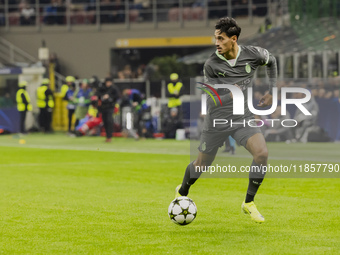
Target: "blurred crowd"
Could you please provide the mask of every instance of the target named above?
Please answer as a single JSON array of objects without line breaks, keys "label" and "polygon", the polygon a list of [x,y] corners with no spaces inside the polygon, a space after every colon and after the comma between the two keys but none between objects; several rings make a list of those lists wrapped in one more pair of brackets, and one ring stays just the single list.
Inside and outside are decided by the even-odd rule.
[{"label": "blurred crowd", "polygon": [[[165,138],[185,138],[192,131],[188,126],[188,116],[184,117],[183,112],[188,110],[186,105],[183,109],[182,100],[184,93],[184,86],[178,74],[174,73],[170,75],[166,90],[167,103],[156,117],[152,108],[152,104],[146,100],[145,95],[138,89],[114,84],[112,76],[101,80],[94,76],[90,79],[77,79],[72,76],[67,76],[64,84],[56,95],[49,89],[49,80],[45,78],[37,94],[37,102],[40,113],[38,123],[41,131],[52,132],[51,123],[55,96],[58,95],[65,102],[63,106],[67,109],[68,129],[68,134],[72,136],[97,135],[106,135],[106,141],[110,142],[113,133],[137,139],[143,137],[147,138],[156,137],[160,134]],[[255,116],[263,120],[262,131],[267,141],[305,142],[321,140],[325,141],[330,140],[326,133],[327,125],[334,129],[334,123],[328,123],[330,118],[325,116],[325,110],[320,116],[320,107],[326,107],[327,112],[337,114],[340,110],[340,101],[339,97],[340,85],[340,76],[330,79],[315,79],[308,83],[304,80],[292,80],[278,81],[277,88],[288,87],[302,87],[311,91],[312,99],[303,105],[312,113],[312,116],[305,116],[299,109],[287,108],[288,112],[286,116],[281,116],[280,99],[280,91],[278,97],[279,102],[276,111],[269,116]],[[254,107],[267,90],[268,86],[260,79],[255,79],[254,90]],[[294,119],[298,121],[298,125],[292,129],[283,128],[278,121],[274,126],[268,119]],[[16,103],[7,92],[0,97],[0,108],[13,107]],[[128,79],[136,76],[130,66],[126,66],[116,74],[120,79]],[[20,97],[16,97],[17,104],[26,102],[28,106],[30,100],[24,98],[25,83],[19,84]],[[204,119],[201,115],[197,121],[198,136]],[[300,93],[288,94],[291,98],[302,98],[306,95]],[[23,111],[29,111],[26,106]],[[21,128],[22,133],[27,132]],[[333,116],[334,120],[339,116]],[[331,111],[327,110],[331,106]],[[326,103],[331,105],[324,106]]]},{"label": "blurred crowd", "polygon": [[[70,18],[71,24],[92,24],[96,23],[96,0],[71,0],[68,6],[67,1],[59,0],[39,0],[39,10],[36,9],[36,0],[12,0],[9,4],[9,21],[10,25],[34,25],[36,22],[36,15],[39,14],[40,20],[38,21],[48,25],[58,24],[59,25],[66,24],[67,6],[69,7]],[[227,5],[225,0],[208,0],[207,2],[203,0],[183,0],[183,10],[180,10],[179,1],[172,0],[168,1],[157,1],[158,17],[158,21],[178,21],[181,14],[184,20],[201,20],[205,18],[206,13],[205,9],[207,4],[209,9],[207,13],[209,18],[219,18],[228,14]],[[100,23],[121,23],[126,21],[126,9],[129,8],[129,19],[131,22],[152,21],[153,17],[153,1],[149,0],[129,0],[127,6],[124,0],[100,0],[99,6],[100,16]],[[248,0],[232,0],[232,17],[247,16],[249,11],[248,4]],[[264,16],[267,14],[267,0],[252,0],[252,9],[253,15]],[[4,25],[5,21],[4,14],[5,10],[4,0],[0,0],[0,25]]]},{"label": "blurred crowd", "polygon": [[[137,139],[140,137],[152,137],[154,130],[150,108],[147,104],[143,94],[138,89],[124,89],[121,91],[113,82],[111,78],[107,78],[102,82],[97,78],[77,80],[72,76],[67,76],[64,84],[61,88],[61,92],[53,93],[50,87],[50,82],[48,78],[43,79],[41,84],[36,91],[36,103],[39,110],[39,114],[37,120],[38,130],[46,133],[53,132],[51,125],[56,104],[55,103],[57,97],[61,98],[64,102],[61,106],[67,108],[68,128],[68,133],[70,136],[97,135],[106,134],[106,142],[110,142],[114,132],[123,132],[126,136],[130,135]],[[16,97],[17,108],[20,114],[20,133],[26,133],[25,126],[26,113],[33,109],[29,95],[26,91],[26,87],[30,85],[25,80],[18,83],[18,89]],[[4,107],[8,107],[13,106],[14,102],[6,96],[0,102],[8,103]],[[124,114],[123,121],[114,118]]]},{"label": "blurred crowd", "polygon": [[125,65],[122,69],[118,71],[116,76],[114,76],[114,78],[123,79],[121,80],[128,79],[144,79],[145,77],[145,66],[144,64],[140,64],[134,71],[131,66],[132,65]]},{"label": "blurred crowd", "polygon": [[[279,81],[277,85],[279,89],[283,87],[301,87],[307,89],[311,92],[311,100],[303,105],[307,110],[313,114],[310,116],[306,116],[298,109],[294,108],[288,109],[288,112],[286,116],[282,116],[281,113],[280,101],[281,95],[279,91],[278,95],[279,105],[274,113],[269,116],[257,116],[257,118],[262,120],[269,119],[295,119],[299,124],[293,129],[287,128],[283,128],[278,121],[276,125],[272,126],[270,122],[264,121],[264,124],[261,128],[267,141],[286,141],[287,143],[294,142],[323,141],[325,142],[332,140],[321,126],[328,126],[321,122],[326,120],[319,117],[320,107],[326,102],[331,103],[336,107],[333,109],[329,109],[329,111],[333,110],[335,114],[333,118],[338,118],[337,113],[336,113],[340,107],[340,98],[339,94],[340,90],[340,77],[336,77],[329,79],[315,79],[310,82],[295,80]],[[256,103],[266,92],[266,86],[255,86],[254,99]],[[303,98],[306,96],[300,92],[288,95],[292,98]],[[256,83],[261,84],[261,80],[257,80]]]},{"label": "blurred crowd", "polygon": [[[139,139],[139,137],[151,137],[155,130],[155,126],[150,112],[151,108],[146,103],[145,95],[137,89],[121,89],[115,85],[112,78],[108,77],[102,82],[96,77],[93,77],[89,80],[84,78],[77,87],[75,78],[71,76],[66,76],[66,82],[61,89],[61,95],[67,103],[68,117],[68,131],[70,136],[99,135],[105,131],[106,137],[106,142],[111,142],[112,136],[114,132],[121,132],[125,136],[130,136]],[[72,126],[73,115],[75,115],[74,129]]]}]

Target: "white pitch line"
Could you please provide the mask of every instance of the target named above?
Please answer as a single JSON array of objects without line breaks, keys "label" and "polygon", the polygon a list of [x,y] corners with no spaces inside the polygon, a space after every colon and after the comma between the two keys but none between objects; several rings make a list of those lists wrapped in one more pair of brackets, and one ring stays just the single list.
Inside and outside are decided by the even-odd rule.
[{"label": "white pitch line", "polygon": [[171,151],[158,151],[160,150],[154,151],[143,151],[136,149],[129,149],[109,148],[89,147],[66,146],[60,145],[51,146],[49,145],[23,145],[9,144],[1,143],[0,146],[7,147],[29,148],[46,149],[70,150],[83,151],[95,151],[116,152],[128,153],[149,154],[158,154],[179,155],[183,155],[183,153]]},{"label": "white pitch line", "polygon": [[[0,164],[0,167],[17,167],[26,166],[24,167],[31,166],[40,166],[59,165],[80,165],[97,164],[95,165],[102,164],[112,164],[112,162],[51,162],[49,163],[25,163],[11,164],[13,163],[7,164]],[[132,161],[124,161],[126,162],[121,162],[125,164],[133,163]]]},{"label": "white pitch line", "polygon": [[[33,148],[42,149],[51,149],[64,150],[87,151],[93,151],[116,152],[125,153],[148,154],[152,154],[175,155],[190,155],[190,150],[189,153],[184,153],[180,151],[160,151],[159,149],[156,151],[143,151],[136,149],[130,149],[108,148],[88,147],[84,147],[56,145],[55,146],[47,145],[19,145],[8,143],[1,143],[0,146],[7,147]],[[306,157],[302,158],[294,157],[289,157],[269,156],[269,160],[273,159],[274,160],[290,160],[288,161],[294,160],[299,161],[318,162],[339,163],[338,160],[331,159],[327,159],[315,157]],[[232,156],[228,156],[228,158],[247,158],[252,159],[251,155],[243,155],[237,154]],[[221,156],[218,153],[217,157]]]}]

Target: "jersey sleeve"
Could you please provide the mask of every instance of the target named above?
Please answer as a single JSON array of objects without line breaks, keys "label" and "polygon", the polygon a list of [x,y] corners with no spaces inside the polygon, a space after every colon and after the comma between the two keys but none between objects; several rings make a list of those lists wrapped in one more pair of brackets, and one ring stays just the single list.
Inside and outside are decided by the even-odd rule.
[{"label": "jersey sleeve", "polygon": [[257,61],[258,65],[265,66],[266,66],[266,69],[267,75],[269,79],[269,93],[272,94],[272,88],[275,87],[276,87],[277,79],[277,67],[276,58],[267,50],[263,48],[259,47],[255,47],[257,51],[256,57],[257,55]]},{"label": "jersey sleeve", "polygon": [[212,81],[213,78],[215,78],[215,76],[212,68],[209,62],[206,62],[203,69],[204,78],[204,82],[208,83]]},{"label": "jersey sleeve", "polygon": [[261,66],[270,64],[270,58],[271,54],[265,49],[260,47],[256,47],[254,48],[258,51],[256,51],[257,55],[256,53],[257,61],[258,65],[262,65]]}]

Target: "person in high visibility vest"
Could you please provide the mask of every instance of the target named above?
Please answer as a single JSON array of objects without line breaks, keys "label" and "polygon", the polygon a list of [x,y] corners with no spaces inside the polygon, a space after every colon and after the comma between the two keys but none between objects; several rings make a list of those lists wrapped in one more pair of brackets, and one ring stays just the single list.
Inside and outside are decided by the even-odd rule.
[{"label": "person in high visibility vest", "polygon": [[61,96],[64,98],[69,89],[72,89],[72,86],[75,87],[75,78],[72,76],[67,76],[65,80],[66,82],[66,84],[63,84],[61,88]]},{"label": "person in high visibility vest", "polygon": [[37,90],[37,105],[40,110],[39,119],[39,124],[42,131],[47,132],[51,132],[52,113],[54,106],[54,102],[53,93],[51,89],[49,88],[50,80],[46,78],[42,80],[42,84]]},{"label": "person in high visibility vest", "polygon": [[73,82],[72,84],[69,88],[69,89],[63,99],[68,101],[68,103],[66,107],[68,111],[68,132],[71,133],[72,119],[75,112],[76,106],[77,104],[75,100],[74,95],[76,88],[75,84]]},{"label": "person in high visibility vest", "polygon": [[25,124],[26,116],[27,111],[32,111],[32,106],[30,102],[30,98],[29,95],[26,90],[27,82],[28,81],[22,81],[18,83],[19,87],[19,88],[16,94],[17,109],[18,109],[20,116],[20,133],[26,134]]},{"label": "person in high visibility vest", "polygon": [[179,81],[179,77],[177,73],[173,73],[170,75],[170,79],[171,81],[167,86],[167,97],[169,98],[168,102],[168,106],[169,112],[170,113],[171,108],[177,108],[178,110],[178,114],[180,117],[181,119],[182,114],[181,110],[182,102],[180,98],[180,97],[183,93],[183,83]]}]

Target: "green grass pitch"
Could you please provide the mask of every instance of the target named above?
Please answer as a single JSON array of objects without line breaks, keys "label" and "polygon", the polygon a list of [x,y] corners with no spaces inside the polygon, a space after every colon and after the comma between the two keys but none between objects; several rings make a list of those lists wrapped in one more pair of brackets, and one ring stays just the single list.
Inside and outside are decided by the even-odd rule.
[{"label": "green grass pitch", "polygon": [[[260,211],[266,217],[266,223],[259,225],[251,222],[249,216],[243,215],[240,207],[245,195],[248,180],[243,178],[202,178],[193,186],[189,195],[195,202],[198,208],[198,215],[194,222],[186,226],[175,225],[168,218],[167,209],[174,196],[174,189],[181,182],[185,168],[189,161],[189,141],[144,140],[136,141],[131,139],[115,138],[111,144],[103,144],[104,139],[99,137],[70,138],[60,134],[50,135],[33,134],[24,137],[26,144],[20,144],[16,136],[0,136],[0,254],[340,254],[340,178],[284,178],[269,178],[265,180],[255,200]],[[293,162],[339,162],[339,144],[269,144],[271,162],[287,164]],[[239,147],[235,156],[230,158],[230,162],[235,165],[250,164],[251,160],[246,151]]]}]

